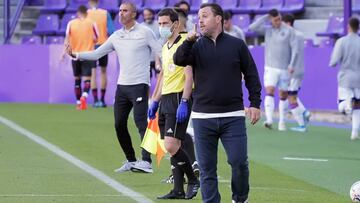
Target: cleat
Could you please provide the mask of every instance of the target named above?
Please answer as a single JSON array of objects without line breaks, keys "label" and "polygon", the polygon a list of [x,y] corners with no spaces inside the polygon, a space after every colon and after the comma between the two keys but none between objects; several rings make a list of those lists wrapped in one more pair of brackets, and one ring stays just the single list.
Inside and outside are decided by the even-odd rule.
[{"label": "cleat", "polygon": [[287,129],[285,123],[279,123],[278,126],[278,130],[281,131],[286,131]]},{"label": "cleat", "polygon": [[174,183],[174,179],[172,173],[170,176],[162,180],[161,179],[161,183],[172,184]]},{"label": "cleat", "polygon": [[305,110],[303,113],[303,118],[305,122],[305,126],[309,124],[310,120],[311,114],[308,110]]},{"label": "cleat", "polygon": [[168,194],[161,196],[157,197],[157,199],[185,199],[185,193],[183,192],[177,192],[173,190],[171,190]]},{"label": "cleat", "polygon": [[188,184],[187,191],[185,195],[185,199],[190,199],[194,198],[197,194],[198,191],[200,187],[200,183],[197,179],[195,183],[191,183],[189,182]]},{"label": "cleat", "polygon": [[303,133],[307,131],[306,127],[304,126],[299,126],[295,127],[291,127],[290,130],[293,131],[298,132],[302,132]]},{"label": "cleat", "polygon": [[86,110],[87,108],[86,97],[82,96],[80,99],[80,109],[82,110]]},{"label": "cleat", "polygon": [[[169,177],[164,179],[159,182],[163,183],[168,184],[173,184],[174,183],[174,179],[172,173]],[[184,179],[184,184],[187,184],[185,177]]]},{"label": "cleat", "polygon": [[350,138],[352,140],[360,139],[360,137],[356,134],[352,134]]},{"label": "cleat", "polygon": [[264,122],[264,127],[270,130],[272,130],[272,124],[270,123]]},{"label": "cleat", "polygon": [[196,177],[199,178],[200,174],[200,170],[198,164],[198,163],[196,160],[192,165],[193,171]]},{"label": "cleat", "polygon": [[149,173],[153,173],[153,170],[151,164],[147,161],[139,160],[141,161],[137,161],[133,167],[132,166],[131,171],[136,172]]},{"label": "cleat", "polygon": [[106,103],[103,101],[99,101],[98,107],[105,108],[107,107]]},{"label": "cleat", "polygon": [[129,171],[131,171],[131,169],[135,164],[137,162],[131,162],[125,161],[124,163],[123,161],[123,166],[122,166],[119,168],[114,170],[114,172],[121,173]]}]

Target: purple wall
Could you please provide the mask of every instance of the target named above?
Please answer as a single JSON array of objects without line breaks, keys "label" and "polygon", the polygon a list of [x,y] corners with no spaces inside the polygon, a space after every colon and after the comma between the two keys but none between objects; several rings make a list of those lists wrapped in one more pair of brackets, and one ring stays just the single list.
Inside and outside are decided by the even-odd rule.
[{"label": "purple wall", "polygon": [[[23,102],[46,103],[75,103],[75,98],[73,88],[74,84],[71,65],[69,58],[63,61],[60,60],[63,49],[62,45],[39,46],[29,45],[24,45],[20,46],[14,45],[5,45],[0,47],[0,102]],[[331,53],[331,48],[320,48],[308,47],[305,51],[305,76],[303,85],[300,96],[304,104],[310,109],[337,109],[337,87],[336,76],[337,70],[328,67],[329,58]],[[107,94],[106,99],[108,104],[113,104],[118,72],[117,59],[115,53],[111,53],[109,57]],[[258,67],[260,77],[263,78],[264,56],[264,51],[262,47],[256,47],[251,49],[255,61]],[[247,101],[247,94],[245,90],[245,99]],[[88,102],[92,102],[92,96]],[[263,90],[263,98],[265,94]]]}]

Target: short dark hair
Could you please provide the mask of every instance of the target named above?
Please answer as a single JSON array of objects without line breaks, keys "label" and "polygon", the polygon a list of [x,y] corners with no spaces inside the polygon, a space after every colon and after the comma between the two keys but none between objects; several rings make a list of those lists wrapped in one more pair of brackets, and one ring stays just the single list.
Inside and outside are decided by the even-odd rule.
[{"label": "short dark hair", "polygon": [[99,3],[99,0],[89,0],[89,2]]},{"label": "short dark hair", "polygon": [[84,5],[80,5],[77,10],[77,12],[84,14],[87,14],[87,7]]},{"label": "short dark hair", "polygon": [[285,23],[290,23],[291,26],[293,26],[295,19],[294,15],[290,14],[285,14],[282,18]]},{"label": "short dark hair", "polygon": [[224,20],[228,20],[232,19],[233,13],[229,10],[226,11],[225,10],[223,16],[224,14]]},{"label": "short dark hair", "polygon": [[149,8],[144,8],[143,12],[144,11],[147,10],[148,11],[154,15],[155,15],[155,11],[153,9]]},{"label": "short dark hair", "polygon": [[223,27],[224,23],[224,13],[220,5],[219,5],[215,3],[203,3],[202,5],[201,3],[200,9],[207,7],[210,7],[215,17],[216,16],[218,15],[221,16],[222,20],[221,21]]},{"label": "short dark hair", "polygon": [[271,9],[268,13],[270,16],[275,17],[279,16],[280,14],[278,10],[276,9]]},{"label": "short dark hair", "polygon": [[174,8],[174,9],[178,14],[179,17],[187,18],[187,14],[181,9],[177,7]]},{"label": "short dark hair", "polygon": [[348,22],[349,25],[351,29],[355,32],[357,32],[359,29],[359,19],[354,17],[351,17]]},{"label": "short dark hair", "polygon": [[162,9],[158,14],[158,17],[163,16],[169,16],[171,21],[174,22],[179,20],[178,14],[174,9],[170,8],[166,8]]},{"label": "short dark hair", "polygon": [[183,4],[187,5],[187,6],[189,9],[189,11],[191,7],[189,3],[190,2],[184,1],[186,0],[182,0],[180,1],[173,6],[176,7],[181,7],[179,6]]}]

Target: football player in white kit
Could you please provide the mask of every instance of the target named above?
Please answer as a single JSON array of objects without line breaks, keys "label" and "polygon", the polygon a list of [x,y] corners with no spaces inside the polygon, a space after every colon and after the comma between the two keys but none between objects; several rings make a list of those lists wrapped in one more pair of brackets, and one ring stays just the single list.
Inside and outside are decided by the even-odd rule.
[{"label": "football player in white kit", "polygon": [[337,76],[338,84],[338,108],[340,112],[345,113],[352,116],[352,127],[351,140],[359,139],[360,113],[360,38],[357,33],[359,28],[359,20],[356,18],[350,18],[348,24],[348,34],[337,41],[333,50],[329,65],[333,67],[340,63],[340,69]]},{"label": "football player in white kit", "polygon": [[[287,25],[281,21],[281,14],[275,9],[271,9],[268,14],[261,17],[249,26],[249,29],[260,34],[265,34],[265,60],[264,83],[266,91],[265,102],[264,100],[266,120],[264,124],[266,128],[272,129],[273,118],[273,114],[275,106],[274,95],[276,86],[279,90],[280,101],[279,102],[279,123],[278,128],[281,132],[286,130],[285,119],[286,110],[288,105],[287,102],[288,90],[290,79],[290,74],[294,73],[295,61],[298,54],[296,47],[296,38],[294,29]],[[271,26],[267,26],[265,23],[269,18],[271,21]]]},{"label": "football player in white kit", "polygon": [[[294,64],[294,71],[291,75],[291,77],[288,92],[288,97],[289,105],[291,112],[299,126],[290,128],[291,130],[301,132],[306,132],[306,125],[309,121],[310,116],[310,112],[305,108],[303,104],[300,100],[298,96],[298,91],[300,90],[304,75],[304,37],[303,33],[295,29],[297,44],[298,55],[297,56]],[[289,26],[293,27],[294,22],[295,18],[292,14],[287,14],[283,16],[283,21]]]}]

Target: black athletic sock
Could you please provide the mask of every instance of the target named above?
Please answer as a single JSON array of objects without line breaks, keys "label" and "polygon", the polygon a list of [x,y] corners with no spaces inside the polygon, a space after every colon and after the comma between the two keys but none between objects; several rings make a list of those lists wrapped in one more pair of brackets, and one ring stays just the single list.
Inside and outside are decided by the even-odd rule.
[{"label": "black athletic sock", "polygon": [[94,99],[94,103],[98,102],[98,90],[99,89],[96,88],[92,89],[92,94]]},{"label": "black athletic sock", "polygon": [[84,92],[89,93],[90,89],[90,80],[85,80],[84,83]]},{"label": "black athletic sock", "polygon": [[187,154],[189,158],[191,164],[192,164],[196,161],[194,149],[194,144],[192,138],[190,134],[186,133],[183,141],[181,147]]},{"label": "black athletic sock", "polygon": [[77,101],[79,101],[82,93],[81,86],[81,79],[75,79],[75,86],[74,88],[75,94]]},{"label": "black athletic sock", "polygon": [[177,192],[184,192],[184,173],[181,169],[177,164],[176,160],[175,159],[171,157],[170,159],[172,172],[174,181],[174,186],[173,190]]},{"label": "black athletic sock", "polygon": [[106,89],[101,89],[101,101],[104,102],[106,101],[104,100],[105,98]]},{"label": "black athletic sock", "polygon": [[188,156],[181,148],[177,151],[177,153],[172,156],[176,162],[177,165],[175,166],[179,166],[179,167],[186,175],[188,179],[188,182],[191,183],[197,182],[197,178],[194,173]]}]

